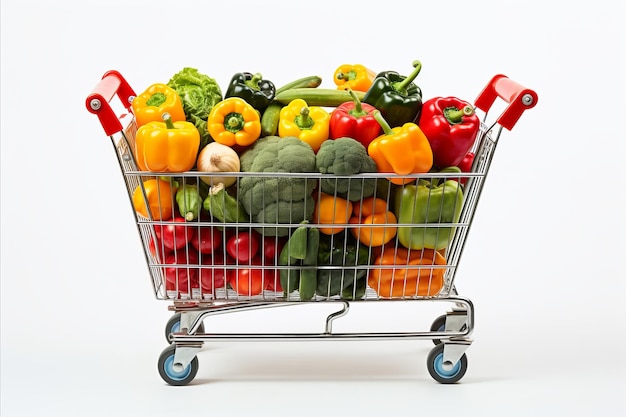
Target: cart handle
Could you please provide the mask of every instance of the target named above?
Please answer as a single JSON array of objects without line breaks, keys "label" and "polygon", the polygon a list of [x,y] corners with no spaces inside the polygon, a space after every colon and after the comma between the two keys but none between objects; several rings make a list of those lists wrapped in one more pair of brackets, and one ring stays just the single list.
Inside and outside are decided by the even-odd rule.
[{"label": "cart handle", "polygon": [[134,91],[122,75],[117,70],[110,70],[105,73],[100,81],[86,100],[86,106],[89,112],[97,115],[106,134],[110,136],[122,130],[122,125],[119,119],[109,104],[113,97],[117,94],[127,111],[131,112],[131,102],[136,96]]},{"label": "cart handle", "polygon": [[510,131],[513,128],[524,111],[533,107],[537,104],[538,96],[536,92],[523,86],[504,75],[500,74],[494,76],[488,84],[479,95],[475,102],[475,106],[484,112],[488,112],[498,96],[509,104],[499,117],[497,123]]}]

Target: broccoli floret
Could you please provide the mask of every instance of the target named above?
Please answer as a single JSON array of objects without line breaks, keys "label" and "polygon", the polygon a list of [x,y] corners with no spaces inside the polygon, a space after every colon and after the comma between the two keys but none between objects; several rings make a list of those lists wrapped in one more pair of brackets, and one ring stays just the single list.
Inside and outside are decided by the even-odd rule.
[{"label": "broccoli floret", "polygon": [[[365,147],[355,139],[346,137],[324,141],[316,154],[316,166],[318,171],[323,174],[332,174],[336,176],[350,176],[362,173],[374,173],[378,171],[375,161],[369,156]],[[373,195],[376,189],[376,179],[334,178],[321,179],[321,190],[325,193],[342,197],[352,201],[356,201]]]},{"label": "broccoli floret", "polygon": [[[239,183],[238,199],[251,218],[253,222],[272,224],[297,224],[305,220],[311,220],[315,204],[312,195],[317,184],[316,180],[299,177],[274,175],[266,176],[259,175],[252,177],[242,177]],[[308,144],[295,137],[266,136],[257,140],[254,145],[245,151],[240,158],[241,171],[246,172],[269,173],[312,173],[316,171],[314,150]],[[263,227],[258,230],[268,236],[285,236],[290,232],[288,227]]]}]

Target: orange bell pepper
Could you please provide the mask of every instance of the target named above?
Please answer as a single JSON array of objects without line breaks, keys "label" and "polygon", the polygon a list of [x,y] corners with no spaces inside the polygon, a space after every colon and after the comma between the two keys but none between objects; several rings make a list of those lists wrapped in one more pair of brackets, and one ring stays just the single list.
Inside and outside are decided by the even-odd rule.
[{"label": "orange bell pepper", "polygon": [[376,77],[376,73],[363,65],[359,64],[349,65],[351,64],[343,64],[336,69],[334,75],[333,80],[338,90],[346,90],[350,89],[356,91],[367,92],[372,85],[373,81]]},{"label": "orange bell pepper", "polygon": [[[381,254],[376,258],[368,275],[368,285],[382,298],[399,298],[421,296],[434,296],[443,288],[446,260],[441,253],[430,249],[416,250],[411,250],[401,247],[390,246],[384,248]],[[381,268],[381,266],[389,266],[389,268]]]},{"label": "orange bell pepper", "polygon": [[189,171],[195,164],[200,144],[200,135],[198,130],[192,123],[185,121],[172,122],[169,113],[164,113],[163,118],[164,122],[151,121],[137,129],[135,144],[135,155],[140,169],[155,172],[182,172]]},{"label": "orange bell pepper", "polygon": [[[403,175],[428,172],[433,167],[433,154],[428,140],[417,124],[413,123],[405,123],[402,127],[390,128],[378,110],[373,114],[383,128],[384,134],[373,140],[368,147],[368,153],[377,165],[378,172],[385,173],[392,173]],[[416,179],[390,178],[390,182],[400,185],[414,181]]]},{"label": "orange bell pepper", "polygon": [[138,213],[143,216],[155,220],[166,221],[172,219],[173,211],[174,191],[169,181],[158,179],[151,179],[143,182],[143,190],[145,190],[145,199],[141,184],[134,189],[132,198],[133,206]]},{"label": "orange bell pepper", "polygon": [[[354,204],[353,215],[350,219],[349,223],[359,225],[350,229],[353,236],[366,246],[374,247],[381,246],[390,241],[397,235],[397,227],[392,225],[397,224],[397,219],[394,213],[388,209],[386,200],[372,196]],[[365,227],[369,224],[380,226]]]},{"label": "orange bell pepper", "polygon": [[155,83],[148,87],[144,92],[133,99],[131,106],[136,119],[136,123],[139,128],[149,122],[154,121],[161,122],[163,113],[168,113],[173,121],[185,121],[186,117],[181,99],[177,92],[165,84],[159,83]]},{"label": "orange bell pepper", "polygon": [[[325,193],[320,193],[314,209],[313,219],[318,225],[339,224],[348,224],[350,218],[353,210],[353,204],[348,200]],[[345,226],[341,227],[319,227],[319,231],[327,235],[335,234],[345,230]]]}]

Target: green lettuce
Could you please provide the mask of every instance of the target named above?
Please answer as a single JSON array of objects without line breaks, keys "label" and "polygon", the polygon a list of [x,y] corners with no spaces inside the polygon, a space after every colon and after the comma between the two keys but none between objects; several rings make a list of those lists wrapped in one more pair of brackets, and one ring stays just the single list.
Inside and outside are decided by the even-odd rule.
[{"label": "green lettuce", "polygon": [[207,119],[212,107],[222,100],[222,92],[216,80],[205,74],[200,73],[196,68],[186,67],[171,77],[167,85],[175,90],[181,98],[187,121],[193,123],[199,131],[201,136],[201,148],[213,140],[207,130]]}]

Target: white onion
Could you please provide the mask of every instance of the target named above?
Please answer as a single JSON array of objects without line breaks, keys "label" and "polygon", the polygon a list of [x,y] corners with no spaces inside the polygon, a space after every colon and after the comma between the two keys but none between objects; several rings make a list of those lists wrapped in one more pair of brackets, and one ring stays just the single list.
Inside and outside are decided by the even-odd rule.
[{"label": "white onion", "polygon": [[[216,173],[222,173],[227,172],[229,173],[240,172],[240,160],[237,152],[228,146],[217,142],[211,142],[204,147],[199,153],[197,161],[197,168],[199,172]],[[213,175],[211,176],[204,176],[200,179],[205,183],[211,186],[222,182],[226,188],[237,181],[237,176],[221,176]]]}]

